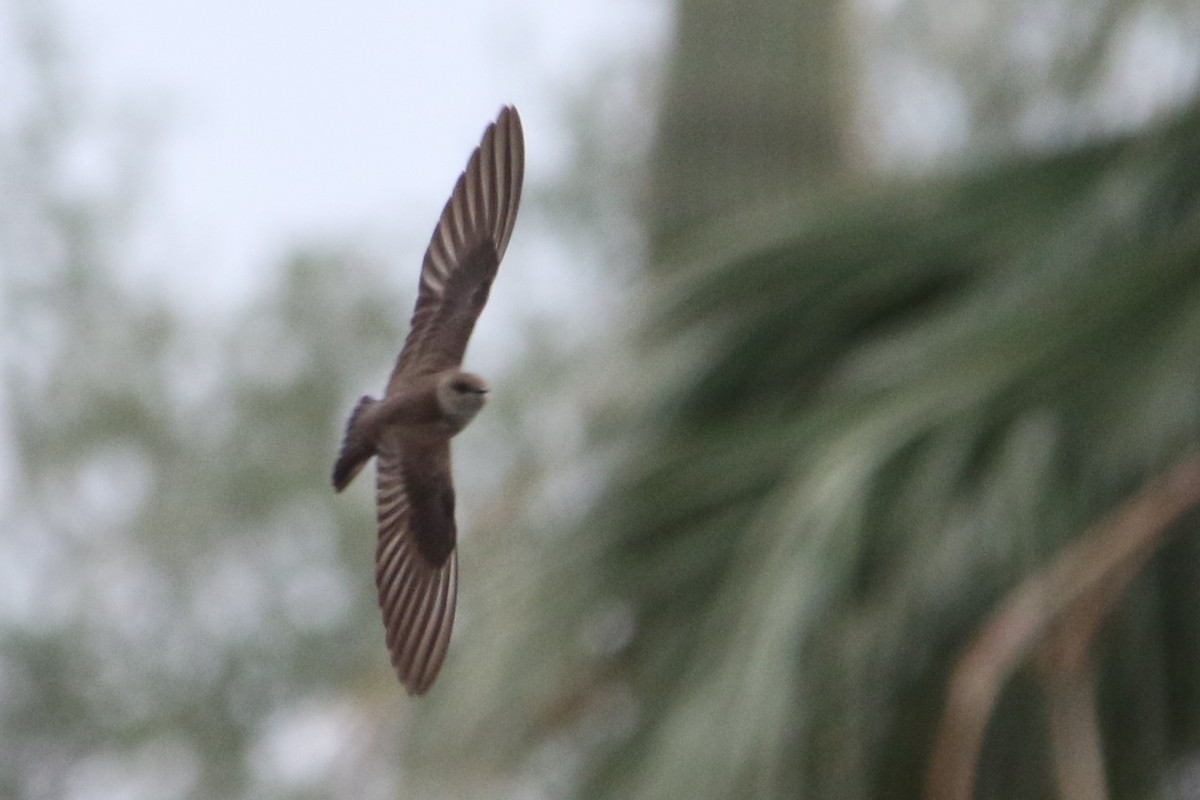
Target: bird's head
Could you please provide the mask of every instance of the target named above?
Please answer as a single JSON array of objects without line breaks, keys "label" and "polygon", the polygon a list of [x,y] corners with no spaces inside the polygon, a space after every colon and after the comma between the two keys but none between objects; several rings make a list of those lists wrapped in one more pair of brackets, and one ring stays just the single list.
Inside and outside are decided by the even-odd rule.
[{"label": "bird's head", "polygon": [[444,413],[459,426],[465,425],[478,413],[485,403],[488,385],[481,377],[470,373],[454,371],[444,375],[438,383],[437,392],[438,403]]}]

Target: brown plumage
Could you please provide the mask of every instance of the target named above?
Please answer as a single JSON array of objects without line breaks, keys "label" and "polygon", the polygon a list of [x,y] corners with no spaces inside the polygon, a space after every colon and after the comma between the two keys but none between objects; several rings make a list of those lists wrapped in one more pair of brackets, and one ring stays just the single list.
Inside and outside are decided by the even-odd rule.
[{"label": "brown plumage", "polygon": [[449,440],[469,423],[483,405],[488,385],[480,378],[459,368],[478,315],[482,311],[515,223],[523,183],[524,146],[521,122],[515,108],[506,107],[486,130],[443,211],[423,261],[419,292],[408,335],[381,399],[363,397],[352,413],[332,478],[336,491],[344,489],[373,455],[377,457],[377,535],[376,582],[392,664],[411,695],[424,694],[436,677],[446,654],[453,624],[458,579],[454,491],[451,476]]}]

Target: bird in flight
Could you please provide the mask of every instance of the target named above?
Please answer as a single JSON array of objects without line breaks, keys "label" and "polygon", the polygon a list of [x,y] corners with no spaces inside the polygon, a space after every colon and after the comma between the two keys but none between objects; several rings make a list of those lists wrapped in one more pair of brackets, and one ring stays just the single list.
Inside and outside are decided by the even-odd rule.
[{"label": "bird in flight", "polygon": [[418,295],[408,334],[381,399],[363,396],[352,412],[331,478],[336,491],[342,491],[374,455],[376,462],[377,527],[376,582],[391,663],[410,695],[421,695],[429,689],[444,661],[454,620],[458,575],[455,510],[449,443],[481,410],[489,387],[481,377],[461,370],[463,355],[477,318],[484,306],[515,223],[523,184],[524,144],[522,127],[516,108],[503,107],[494,123],[489,124],[442,212],[423,260]]}]

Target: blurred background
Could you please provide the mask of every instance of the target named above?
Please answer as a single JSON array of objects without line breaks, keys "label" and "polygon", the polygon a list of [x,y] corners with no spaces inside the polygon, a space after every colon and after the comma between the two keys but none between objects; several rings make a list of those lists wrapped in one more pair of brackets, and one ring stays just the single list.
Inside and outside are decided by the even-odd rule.
[{"label": "blurred background", "polygon": [[[1200,521],[1186,480],[1154,494],[1200,442],[1200,6],[1181,0],[664,0],[390,3],[379,0],[301,3],[0,0],[0,798],[437,798],[956,797],[938,757],[970,763],[975,798],[1200,797]],[[446,195],[500,104],[516,103],[525,121],[529,163],[522,217],[466,360],[495,387],[487,411],[455,441],[462,584],[457,628],[445,668],[427,698],[408,699],[388,665],[373,587],[374,513],[369,479],[336,497],[327,483],[343,420],[359,394],[380,392],[406,330],[423,250]],[[945,734],[962,677],[984,686],[977,743]],[[1034,585],[1018,645],[988,649],[997,614]],[[1108,567],[1089,584],[1054,571],[1065,552]],[[1105,527],[1130,504],[1159,516]]]}]

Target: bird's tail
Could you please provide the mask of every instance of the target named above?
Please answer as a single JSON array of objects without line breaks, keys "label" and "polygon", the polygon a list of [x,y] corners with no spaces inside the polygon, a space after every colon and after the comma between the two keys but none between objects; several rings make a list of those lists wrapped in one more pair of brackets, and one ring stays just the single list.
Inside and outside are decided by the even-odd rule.
[{"label": "bird's tail", "polygon": [[333,469],[332,482],[336,491],[341,492],[354,478],[376,452],[373,439],[362,418],[365,411],[378,401],[368,396],[363,396],[359,401],[349,419],[340,452]]}]

